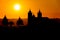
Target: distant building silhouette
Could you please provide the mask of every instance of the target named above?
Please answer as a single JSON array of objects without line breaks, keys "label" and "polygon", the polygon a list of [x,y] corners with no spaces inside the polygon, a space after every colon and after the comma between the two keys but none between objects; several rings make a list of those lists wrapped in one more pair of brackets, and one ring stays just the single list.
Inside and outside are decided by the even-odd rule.
[{"label": "distant building silhouette", "polygon": [[[5,15],[2,21],[2,25],[3,23],[4,27],[1,26],[0,28],[0,32],[2,31],[6,32],[4,31],[8,32],[6,31],[11,32],[15,32],[13,33],[20,32],[24,32],[22,33],[26,32],[31,33],[29,32],[34,33],[32,32],[37,33],[39,33],[50,32],[50,33],[53,32],[57,33],[58,31],[60,34],[60,19],[51,19],[47,17],[42,17],[42,14],[39,9],[39,12],[37,13],[37,17],[34,17],[36,16],[32,14],[31,10],[29,10],[28,15],[28,25],[24,26],[23,21],[21,18],[18,19],[16,23],[17,26],[14,25],[13,27],[14,22],[13,24],[14,21],[15,23],[14,19],[15,20],[14,18],[13,22],[11,21],[8,23],[8,20],[6,16]],[[6,27],[8,26],[9,23],[9,27],[12,27],[10,28]],[[25,21],[25,20],[24,19],[24,21]],[[21,25],[22,25],[22,26],[21,27]],[[18,28],[15,28],[16,27]]]},{"label": "distant building silhouette", "polygon": [[28,25],[30,25],[32,21],[32,14],[31,10],[29,10],[28,15]]},{"label": "distant building silhouette", "polygon": [[28,15],[28,23],[29,25],[36,24],[40,23],[42,19],[42,13],[41,13],[39,9],[39,12],[36,14],[38,14],[36,18],[35,15],[32,14],[31,10],[29,10]]},{"label": "distant building silhouette", "polygon": [[31,20],[32,16],[32,14],[31,10],[29,10],[28,15],[28,20]]},{"label": "distant building silhouette", "polygon": [[6,16],[5,15],[2,21],[2,23],[4,26],[8,26],[8,20]]},{"label": "distant building silhouette", "polygon": [[23,22],[24,21],[20,18],[18,19],[16,24],[19,26],[24,25]]},{"label": "distant building silhouette", "polygon": [[42,12],[41,14],[40,9],[37,16],[38,19],[41,19],[42,17]]}]

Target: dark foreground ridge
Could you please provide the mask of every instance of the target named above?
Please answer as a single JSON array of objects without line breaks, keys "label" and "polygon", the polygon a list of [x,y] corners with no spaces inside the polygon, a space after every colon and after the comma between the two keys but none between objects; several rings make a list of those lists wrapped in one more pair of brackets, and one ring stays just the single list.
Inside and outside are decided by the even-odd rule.
[{"label": "dark foreground ridge", "polygon": [[4,17],[1,24],[3,25],[0,25],[0,32],[22,32],[23,33],[27,32],[34,33],[32,32],[37,33],[44,33],[51,32],[49,33],[54,32],[60,32],[60,19],[50,19],[47,17],[42,17],[42,12],[41,14],[40,9],[36,18],[32,13],[31,10],[28,12],[28,23],[25,27],[21,18],[18,19],[16,23],[16,26],[13,25],[15,24],[11,21],[12,22],[8,22],[8,20],[6,16]]}]

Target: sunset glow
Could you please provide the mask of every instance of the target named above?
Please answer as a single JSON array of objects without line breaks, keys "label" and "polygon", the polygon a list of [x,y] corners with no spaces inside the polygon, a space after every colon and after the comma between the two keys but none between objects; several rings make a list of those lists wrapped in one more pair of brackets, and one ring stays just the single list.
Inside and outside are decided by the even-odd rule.
[{"label": "sunset glow", "polygon": [[14,5],[14,7],[15,10],[20,10],[21,8],[22,7],[18,4]]},{"label": "sunset glow", "polygon": [[60,0],[0,0],[0,15],[1,13],[0,18],[3,18],[5,14],[7,17],[8,18],[19,18],[19,17],[23,18],[27,18],[28,16],[27,17],[29,9],[31,9],[32,13],[36,16],[37,16],[37,12],[40,10],[41,11],[43,16],[45,17],[54,18],[60,18]]}]

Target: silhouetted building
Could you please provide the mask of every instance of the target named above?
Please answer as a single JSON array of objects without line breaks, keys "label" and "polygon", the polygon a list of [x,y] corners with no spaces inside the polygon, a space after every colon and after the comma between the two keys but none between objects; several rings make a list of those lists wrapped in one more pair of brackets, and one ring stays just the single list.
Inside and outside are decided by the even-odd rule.
[{"label": "silhouetted building", "polygon": [[41,14],[40,9],[37,16],[38,19],[41,19],[42,17],[42,12]]},{"label": "silhouetted building", "polygon": [[24,21],[20,18],[18,19],[16,24],[19,26],[24,25],[23,22]]},{"label": "silhouetted building", "polygon": [[32,24],[36,24],[37,20],[37,16],[36,18],[34,14],[32,17]]},{"label": "silhouetted building", "polygon": [[31,20],[32,16],[32,14],[31,10],[29,10],[28,15],[28,20]]},{"label": "silhouetted building", "polygon": [[28,15],[28,24],[31,24],[32,20],[32,14],[31,10],[29,10]]},{"label": "silhouetted building", "polygon": [[[22,33],[21,32],[25,33],[26,32],[30,33],[28,32],[34,33],[32,32],[37,33],[42,33],[46,32],[44,33],[48,32],[52,33],[50,32],[60,33],[60,19],[50,19],[47,17],[42,17],[42,12],[41,14],[40,9],[36,18],[34,14],[33,16],[31,10],[29,10],[28,15],[28,25],[24,26],[23,21],[21,18],[18,19],[16,23],[18,25],[16,26],[14,25],[13,27],[14,22],[13,24],[14,21],[15,22],[14,20],[16,19],[13,20],[13,23],[12,21],[9,22],[8,24],[8,18],[7,20],[6,16],[3,18],[2,23],[5,27],[3,27],[1,25],[0,29],[0,33],[1,31],[6,32],[14,32],[14,33],[18,32]],[[6,25],[7,27],[9,23],[9,25],[11,27],[13,28],[10,28],[6,27]],[[17,27],[19,28],[14,28]],[[22,25],[22,26],[21,27],[21,25]]]},{"label": "silhouetted building", "polygon": [[8,26],[8,20],[6,16],[5,15],[2,21],[2,23],[4,26]]}]

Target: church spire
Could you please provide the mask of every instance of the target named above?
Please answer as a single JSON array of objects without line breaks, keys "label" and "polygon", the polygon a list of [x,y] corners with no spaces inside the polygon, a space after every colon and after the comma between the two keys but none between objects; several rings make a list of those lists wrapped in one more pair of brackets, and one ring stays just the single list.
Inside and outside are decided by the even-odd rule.
[{"label": "church spire", "polygon": [[42,14],[40,10],[38,12],[38,16],[37,14],[38,18],[40,18],[42,17]]}]

